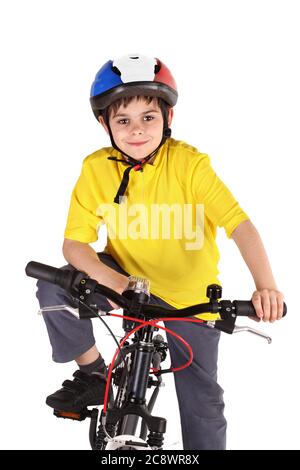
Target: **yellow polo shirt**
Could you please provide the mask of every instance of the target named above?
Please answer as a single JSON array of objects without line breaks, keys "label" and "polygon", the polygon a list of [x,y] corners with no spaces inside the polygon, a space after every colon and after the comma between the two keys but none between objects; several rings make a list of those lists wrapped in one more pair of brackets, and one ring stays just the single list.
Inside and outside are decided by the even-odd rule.
[{"label": "yellow polo shirt", "polygon": [[111,255],[123,269],[131,275],[141,276],[150,280],[152,293],[158,296],[174,307],[181,308],[201,302],[206,302],[206,288],[208,284],[217,283],[219,253],[215,238],[217,227],[224,227],[229,239],[233,231],[242,221],[249,219],[229,190],[212,169],[208,155],[200,153],[197,149],[181,141],[168,139],[159,151],[153,162],[145,165],[142,172],[131,170],[125,197],[120,205],[113,202],[120,184],[124,170],[128,167],[125,163],[108,160],[108,156],[122,156],[111,147],[98,150],[83,160],[82,171],[73,191],[65,233],[65,238],[87,243],[95,242],[98,237],[97,231],[102,223],[106,224],[108,231],[108,239],[105,251]]}]

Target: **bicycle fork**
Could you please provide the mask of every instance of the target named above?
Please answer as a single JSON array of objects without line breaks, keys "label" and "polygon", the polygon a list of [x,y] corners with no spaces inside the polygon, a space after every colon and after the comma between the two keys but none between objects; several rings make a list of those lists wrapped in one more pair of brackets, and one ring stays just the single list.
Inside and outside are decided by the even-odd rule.
[{"label": "bicycle fork", "polygon": [[[163,438],[166,431],[166,419],[160,417],[152,416],[151,411],[154,403],[150,406],[146,406],[146,396],[147,388],[153,385],[160,386],[161,381],[154,381],[149,375],[155,347],[152,340],[153,332],[153,327],[149,327],[144,331],[143,338],[138,341],[134,354],[134,358],[131,373],[131,380],[129,384],[129,391],[127,399],[121,408],[112,407],[107,410],[107,424],[111,427],[116,426],[118,422],[121,423],[118,430],[121,436],[126,435],[131,435],[133,439],[127,442],[127,445],[134,446],[141,446],[141,442],[134,441],[134,436],[138,423],[139,417],[144,421],[142,427],[144,436],[142,440],[145,446],[145,436],[148,427],[149,431],[147,440],[147,444],[150,448],[161,449],[163,444]],[[118,440],[118,435],[113,440]]]}]

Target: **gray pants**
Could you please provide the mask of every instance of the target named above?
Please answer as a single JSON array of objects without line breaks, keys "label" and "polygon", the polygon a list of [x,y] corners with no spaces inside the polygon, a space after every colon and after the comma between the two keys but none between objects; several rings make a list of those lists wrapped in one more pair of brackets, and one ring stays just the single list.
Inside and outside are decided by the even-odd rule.
[{"label": "gray pants", "polygon": [[[224,407],[223,398],[223,391],[217,382],[217,368],[218,346],[220,333],[200,324],[181,321],[165,322],[166,327],[179,334],[191,345],[194,356],[193,363],[187,368],[174,374],[175,383],[179,406],[181,421],[183,445],[185,450],[220,450],[225,449],[226,441],[226,421],[223,414]],[[90,319],[78,320],[68,312],[62,311],[54,313],[43,313],[53,351],[53,361],[58,362],[66,362],[71,361],[85,352],[95,344],[92,323]],[[44,281],[38,281],[37,297],[41,307],[65,304],[77,307],[77,302],[65,291],[59,287]],[[171,359],[172,367],[178,367],[188,360],[188,353],[184,345],[171,335],[167,333],[167,338]],[[109,255],[102,253],[97,254],[102,262],[119,272],[128,275]],[[100,305],[98,295],[97,304],[101,310],[110,311],[112,308],[104,296]],[[150,303],[173,308],[157,296],[151,295]],[[63,268],[72,269],[72,266],[68,265]]]}]

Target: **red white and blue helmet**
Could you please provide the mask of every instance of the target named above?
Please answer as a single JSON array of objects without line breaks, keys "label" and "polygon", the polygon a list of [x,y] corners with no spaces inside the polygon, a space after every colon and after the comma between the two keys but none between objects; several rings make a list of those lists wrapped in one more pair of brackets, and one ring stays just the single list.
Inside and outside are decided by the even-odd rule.
[{"label": "red white and blue helmet", "polygon": [[115,101],[123,97],[142,96],[158,97],[163,99],[166,103],[172,107],[176,104],[178,96],[176,83],[170,71],[159,59],[138,54],[131,54],[106,62],[97,73],[91,88],[90,101],[93,111],[97,119],[102,112],[111,104]]}]

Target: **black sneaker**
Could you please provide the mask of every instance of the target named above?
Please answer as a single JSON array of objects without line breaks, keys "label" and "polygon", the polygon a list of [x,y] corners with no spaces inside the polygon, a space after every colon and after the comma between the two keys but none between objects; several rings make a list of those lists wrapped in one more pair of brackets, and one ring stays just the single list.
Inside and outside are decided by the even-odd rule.
[{"label": "black sneaker", "polygon": [[74,380],[65,380],[62,384],[63,387],[47,397],[46,400],[47,405],[57,410],[68,411],[80,411],[88,406],[101,405],[104,403],[104,396],[106,385],[106,379],[105,375],[97,372],[94,372],[90,375],[80,370],[78,370],[73,373]]}]

